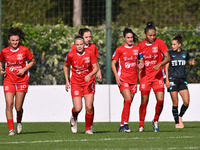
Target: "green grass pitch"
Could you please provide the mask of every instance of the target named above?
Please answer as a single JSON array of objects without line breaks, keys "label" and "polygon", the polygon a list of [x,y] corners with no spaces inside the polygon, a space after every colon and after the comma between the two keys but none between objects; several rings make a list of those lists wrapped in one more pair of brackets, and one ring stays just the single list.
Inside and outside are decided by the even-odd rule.
[{"label": "green grass pitch", "polygon": [[179,149],[181,150],[196,149],[200,149],[200,122],[184,122],[185,128],[181,129],[175,129],[174,122],[159,122],[160,132],[156,133],[153,132],[152,126],[151,122],[145,122],[145,132],[141,133],[137,133],[139,122],[130,122],[129,126],[132,131],[131,133],[119,133],[118,131],[120,123],[112,122],[113,123],[108,122],[94,123],[94,130],[97,132],[93,135],[85,135],[84,128],[85,130],[85,123],[78,123],[78,133],[76,134],[71,133],[69,123],[44,123],[23,123],[23,130],[21,134],[12,136],[8,136],[8,128],[6,123],[0,123],[0,150],[40,150],[57,150],[80,149],[94,149],[98,150],[103,149],[114,149],[121,150],[125,149],[134,150],[166,150],[164,149],[175,150]]}]

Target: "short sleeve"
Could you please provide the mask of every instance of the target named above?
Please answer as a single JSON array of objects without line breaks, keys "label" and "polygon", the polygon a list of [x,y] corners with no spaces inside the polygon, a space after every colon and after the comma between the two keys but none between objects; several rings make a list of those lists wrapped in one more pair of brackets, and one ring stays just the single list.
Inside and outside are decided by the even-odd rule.
[{"label": "short sleeve", "polygon": [[191,58],[189,54],[187,50],[186,53],[186,61],[190,61],[191,59]]},{"label": "short sleeve", "polygon": [[98,51],[96,45],[94,45],[94,52],[96,57],[98,57],[99,56]]},{"label": "short sleeve", "polygon": [[31,58],[32,60],[34,56],[33,55],[29,49],[27,47],[25,53],[26,51],[26,55],[27,59],[31,60]]},{"label": "short sleeve", "polygon": [[5,61],[4,55],[3,52],[4,51],[0,51],[0,61]]},{"label": "short sleeve", "polygon": [[91,59],[91,64],[93,64],[97,63],[97,61],[96,56],[92,53],[90,53]]},{"label": "short sleeve", "polygon": [[69,54],[70,53],[68,53],[65,58],[65,61],[69,67],[71,64],[71,58]]},{"label": "short sleeve", "polygon": [[120,56],[120,48],[117,48],[115,52],[113,54],[112,59],[118,61]]},{"label": "short sleeve", "polygon": [[162,39],[161,41],[160,39],[159,48],[162,53],[163,54],[167,52],[168,51],[168,47],[167,46]]}]

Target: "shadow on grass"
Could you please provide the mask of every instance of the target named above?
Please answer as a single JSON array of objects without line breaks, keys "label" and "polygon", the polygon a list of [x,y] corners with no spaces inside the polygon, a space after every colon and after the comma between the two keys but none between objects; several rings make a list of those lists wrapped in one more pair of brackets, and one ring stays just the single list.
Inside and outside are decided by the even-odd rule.
[{"label": "shadow on grass", "polygon": [[[111,133],[113,131],[95,131],[94,134],[98,134],[107,133]],[[85,130],[84,132],[79,132],[77,133],[84,134],[85,134]]]},{"label": "shadow on grass", "polygon": [[43,134],[52,133],[56,133],[53,131],[34,131],[32,132],[23,132],[20,134]]}]

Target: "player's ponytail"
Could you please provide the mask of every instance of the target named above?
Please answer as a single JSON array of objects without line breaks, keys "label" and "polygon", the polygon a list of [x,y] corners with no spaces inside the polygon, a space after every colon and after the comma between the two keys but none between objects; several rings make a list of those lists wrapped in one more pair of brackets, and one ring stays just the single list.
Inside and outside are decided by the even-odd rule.
[{"label": "player's ponytail", "polygon": [[180,44],[182,44],[183,40],[182,35],[180,33],[178,34],[172,39],[175,40]]},{"label": "player's ponytail", "polygon": [[147,22],[146,28],[144,30],[145,35],[148,31],[148,30],[152,29],[156,31],[156,29],[154,25],[153,27],[153,22]]},{"label": "player's ponytail", "polygon": [[13,28],[15,27],[11,27],[9,30],[8,39],[9,40],[11,36],[19,36],[20,40],[22,39],[25,43],[26,42],[25,38],[25,34],[24,33],[20,28],[17,27]]},{"label": "player's ponytail", "polygon": [[126,35],[126,34],[131,33],[133,34],[133,41],[135,44],[138,40],[138,37],[132,30],[128,28],[124,28],[123,35],[124,38]]}]

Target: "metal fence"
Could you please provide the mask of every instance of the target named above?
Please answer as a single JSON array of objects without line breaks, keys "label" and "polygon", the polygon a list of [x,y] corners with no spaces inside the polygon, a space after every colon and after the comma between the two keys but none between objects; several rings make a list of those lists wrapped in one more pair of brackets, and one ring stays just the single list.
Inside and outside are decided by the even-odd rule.
[{"label": "metal fence", "polygon": [[[100,48],[101,58],[103,62],[101,67],[104,73],[104,79],[102,83],[115,83],[114,78],[109,79],[110,81],[106,81],[111,76],[110,65],[109,61],[111,56],[110,56],[118,45],[121,44],[123,27],[130,27],[133,29],[137,27],[140,31],[133,31],[140,34],[145,26],[147,21],[153,21],[158,28],[168,28],[165,32],[173,32],[175,34],[179,32],[191,34],[192,35],[195,31],[195,36],[200,34],[200,0],[184,0],[180,1],[168,0],[117,0],[77,0],[81,1],[82,9],[81,27],[89,26],[89,28],[93,28],[94,32],[102,30],[102,33],[110,33],[101,35],[106,37],[99,37],[94,39],[95,43],[101,43],[100,40],[105,40],[102,45],[96,45]],[[38,33],[41,30],[39,26],[66,25],[71,28],[73,25],[73,20],[74,0],[0,0],[0,24],[1,36],[7,32],[10,27],[17,23],[21,23],[20,26],[29,32],[34,28],[38,26]],[[200,69],[188,68],[192,73],[188,74],[191,78],[190,82],[199,82],[200,78],[197,73]],[[197,39],[192,42],[197,46],[189,49],[192,55],[195,54],[199,62],[199,44]],[[6,47],[8,43],[5,35],[3,35],[3,40],[0,39],[1,47]],[[111,4],[111,8],[108,12],[107,5],[109,3]],[[61,48],[65,49],[70,47],[63,44]],[[108,25],[107,18],[110,17],[110,25]],[[167,41],[170,47],[170,37]],[[74,36],[75,33],[71,34],[65,36]],[[172,30],[170,27],[177,27]],[[50,81],[45,83],[53,84]],[[141,35],[140,40],[144,39]],[[78,28],[74,28],[77,30],[76,33],[78,32]],[[66,37],[67,42],[71,43],[73,41],[67,41]],[[94,27],[98,27],[98,29],[94,29]],[[162,34],[161,37],[166,35]],[[63,29],[59,30],[63,32]],[[108,54],[105,52],[111,52]],[[38,58],[42,58],[39,55]],[[108,75],[105,75],[106,71]],[[61,82],[57,83],[61,85]]]}]

